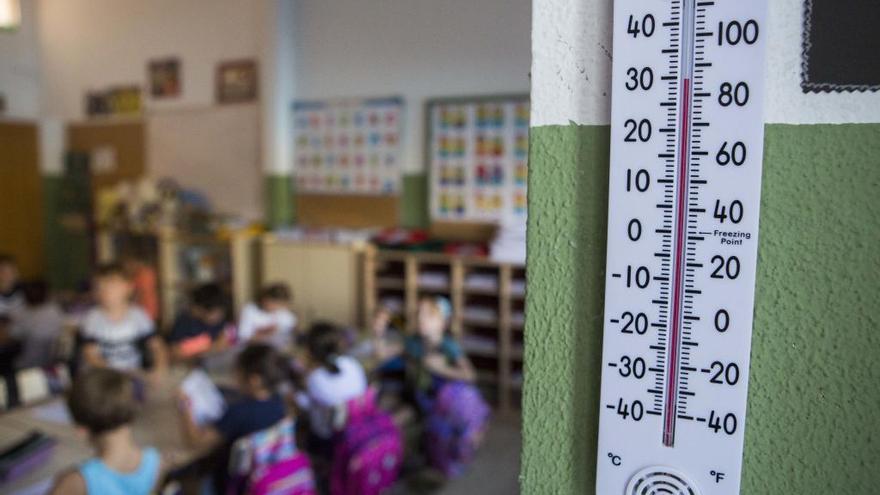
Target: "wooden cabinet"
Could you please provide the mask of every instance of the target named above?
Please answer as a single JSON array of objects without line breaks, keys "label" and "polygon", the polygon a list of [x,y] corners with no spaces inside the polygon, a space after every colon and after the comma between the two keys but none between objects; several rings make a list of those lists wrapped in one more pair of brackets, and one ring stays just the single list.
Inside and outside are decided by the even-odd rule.
[{"label": "wooden cabinet", "polygon": [[524,312],[525,304],[525,266],[497,262],[481,258],[454,256],[444,254],[378,250],[370,249],[364,265],[364,315],[372,315],[379,306],[389,309],[409,332],[415,331],[418,300],[425,296],[441,296],[450,299],[453,310],[450,326],[478,371],[478,384],[494,398],[500,409],[507,410],[517,403],[522,381]]},{"label": "wooden cabinet", "polygon": [[299,319],[299,324],[303,329],[316,320],[326,320],[341,325],[360,327],[364,322],[362,316],[362,279],[364,256],[366,244],[335,244],[327,242],[308,242],[283,239],[271,234],[262,237],[261,279],[263,283],[282,282],[289,284],[293,294],[293,308]]}]

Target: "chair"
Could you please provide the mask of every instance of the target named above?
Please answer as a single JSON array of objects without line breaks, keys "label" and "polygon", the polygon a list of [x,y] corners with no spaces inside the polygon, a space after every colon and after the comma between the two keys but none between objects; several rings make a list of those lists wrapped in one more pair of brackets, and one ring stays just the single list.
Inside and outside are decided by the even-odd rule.
[{"label": "chair", "polygon": [[18,387],[19,403],[25,405],[40,401],[48,398],[51,394],[51,390],[48,378],[43,370],[39,368],[30,368],[16,372],[16,380]]}]

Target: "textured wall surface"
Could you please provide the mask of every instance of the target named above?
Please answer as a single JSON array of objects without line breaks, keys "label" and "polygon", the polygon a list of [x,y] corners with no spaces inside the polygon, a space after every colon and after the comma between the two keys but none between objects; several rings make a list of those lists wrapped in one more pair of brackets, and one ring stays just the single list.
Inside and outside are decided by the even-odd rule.
[{"label": "textured wall surface", "polygon": [[[880,399],[880,262],[880,125],[768,125],[766,136],[756,304],[743,474],[743,494],[876,494],[875,478],[880,469],[880,442],[877,437]],[[529,267],[525,389],[523,405],[524,439],[522,493],[584,495],[594,491],[603,302],[609,130],[606,126],[534,127],[530,170]]]}]

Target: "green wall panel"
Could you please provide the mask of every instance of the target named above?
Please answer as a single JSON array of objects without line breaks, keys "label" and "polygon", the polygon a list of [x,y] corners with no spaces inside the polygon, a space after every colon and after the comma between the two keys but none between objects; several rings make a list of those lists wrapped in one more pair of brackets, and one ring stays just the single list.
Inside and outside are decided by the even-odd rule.
[{"label": "green wall panel", "polygon": [[290,175],[266,175],[265,182],[266,222],[270,228],[275,228],[288,226],[292,225],[295,219],[294,182]]},{"label": "green wall panel", "polygon": [[[880,249],[880,125],[767,125],[755,316],[742,494],[863,494],[876,493],[874,478],[880,470],[880,442],[877,437],[880,396]],[[523,494],[593,494],[595,470],[603,301],[609,127],[569,126],[532,128],[529,188],[529,282],[526,342],[526,368],[523,407],[524,442],[521,480]]]},{"label": "green wall panel", "polygon": [[427,228],[430,222],[429,217],[429,209],[428,205],[429,197],[428,176],[424,173],[402,175],[402,191],[400,203],[400,217],[402,226],[410,228]]}]

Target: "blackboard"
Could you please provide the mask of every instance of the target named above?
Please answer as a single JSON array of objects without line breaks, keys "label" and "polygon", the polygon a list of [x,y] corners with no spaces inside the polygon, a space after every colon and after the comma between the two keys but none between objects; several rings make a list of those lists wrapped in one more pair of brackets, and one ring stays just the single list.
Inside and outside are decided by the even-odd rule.
[{"label": "blackboard", "polygon": [[802,88],[804,92],[880,91],[880,0],[805,0],[802,76]]}]

